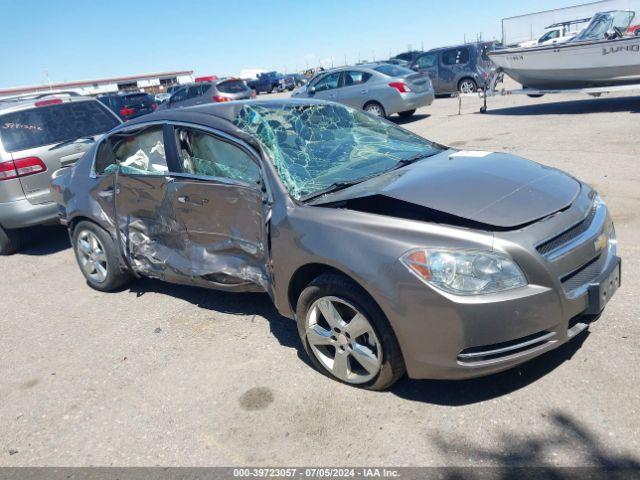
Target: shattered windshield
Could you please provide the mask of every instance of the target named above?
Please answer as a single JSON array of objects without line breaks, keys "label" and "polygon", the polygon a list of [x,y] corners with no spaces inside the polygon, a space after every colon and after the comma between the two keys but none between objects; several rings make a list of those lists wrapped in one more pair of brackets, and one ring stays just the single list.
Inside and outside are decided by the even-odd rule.
[{"label": "shattered windshield", "polygon": [[332,185],[352,183],[369,178],[391,169],[406,161],[438,153],[440,148],[428,141],[401,128],[348,107],[332,104],[276,105],[270,106],[255,104],[243,106],[235,121],[236,125],[259,140],[270,156],[285,187],[293,198],[301,199],[329,189]]}]

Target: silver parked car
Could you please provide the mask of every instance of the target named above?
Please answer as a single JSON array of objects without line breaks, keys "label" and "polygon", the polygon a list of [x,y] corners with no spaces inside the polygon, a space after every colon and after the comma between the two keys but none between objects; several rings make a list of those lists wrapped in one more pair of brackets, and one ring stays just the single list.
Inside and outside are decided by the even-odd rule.
[{"label": "silver parked car", "polygon": [[72,169],[63,169],[51,184],[70,234],[80,269],[91,287],[106,292],[123,286],[136,275],[227,291],[263,291],[269,295],[282,315],[296,320],[300,338],[314,365],[325,374],[346,383],[373,389],[386,388],[406,372],[413,378],[468,378],[504,370],[549,351],[574,338],[598,317],[620,283],[620,260],[617,255],[615,230],[606,206],[593,189],[565,173],[510,154],[455,150],[433,143],[387,121],[335,103],[291,99],[280,101],[249,101],[163,111],[131,121],[108,134]]},{"label": "silver parked car", "polygon": [[19,248],[20,228],[47,223],[57,223],[58,207],[52,200],[49,187],[52,173],[58,169],[73,165],[99,136],[121,123],[117,116],[96,99],[66,93],[54,94],[46,93],[0,100],[0,254],[11,254]]},{"label": "silver parked car", "polygon": [[253,92],[242,79],[234,78],[226,78],[214,81],[200,82],[184,86],[173,93],[168,100],[160,104],[159,108],[175,108],[186,107],[211,103],[218,103],[236,100],[250,99],[253,95]]},{"label": "silver parked car", "polygon": [[401,66],[383,63],[333,69],[318,75],[306,85],[293,92],[292,96],[298,98],[312,98],[333,101],[366,111],[372,114],[384,117],[397,113],[402,117],[411,117],[418,108],[430,105],[434,98],[434,92],[429,78],[426,74],[418,73]]}]

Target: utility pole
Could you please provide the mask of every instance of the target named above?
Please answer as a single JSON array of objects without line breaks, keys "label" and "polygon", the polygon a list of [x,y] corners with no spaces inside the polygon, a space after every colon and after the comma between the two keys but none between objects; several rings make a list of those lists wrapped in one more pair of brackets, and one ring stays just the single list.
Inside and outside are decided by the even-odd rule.
[{"label": "utility pole", "polygon": [[46,69],[44,70],[45,78],[45,82],[47,86],[48,84],[49,90],[52,90],[52,84],[50,79],[48,70]]}]

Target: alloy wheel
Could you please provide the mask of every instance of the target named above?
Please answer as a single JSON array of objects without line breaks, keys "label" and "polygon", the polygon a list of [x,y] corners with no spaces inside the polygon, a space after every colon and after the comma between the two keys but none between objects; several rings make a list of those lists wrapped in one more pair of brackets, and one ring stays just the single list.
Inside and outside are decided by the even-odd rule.
[{"label": "alloy wheel", "polygon": [[340,298],[327,296],[316,300],[308,311],[306,321],[306,336],[313,353],[324,368],[337,378],[345,382],[353,384],[359,384],[367,382],[376,377],[380,370],[382,362],[382,350],[380,342],[371,324],[364,314],[351,304]]},{"label": "alloy wheel", "polygon": [[465,94],[474,93],[476,89],[476,87],[473,81],[469,80],[465,80],[460,83],[460,92]]},{"label": "alloy wheel", "polygon": [[365,111],[369,113],[380,117],[384,116],[384,112],[382,109],[382,107],[376,104],[370,104],[372,105],[368,105],[365,109]]},{"label": "alloy wheel", "polygon": [[76,248],[80,265],[86,275],[94,282],[101,283],[106,280],[108,271],[107,266],[107,258],[103,246],[97,236],[89,230],[83,230],[78,235]]}]

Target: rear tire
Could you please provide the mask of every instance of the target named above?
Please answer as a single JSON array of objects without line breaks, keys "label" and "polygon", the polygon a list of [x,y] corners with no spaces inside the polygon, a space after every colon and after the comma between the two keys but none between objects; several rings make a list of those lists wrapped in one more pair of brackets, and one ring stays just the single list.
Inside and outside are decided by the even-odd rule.
[{"label": "rear tire", "polygon": [[[302,292],[297,303],[296,314],[298,331],[304,347],[315,368],[332,379],[357,387],[372,390],[383,390],[395,383],[406,371],[404,362],[398,341],[384,314],[368,293],[348,277],[338,274],[323,274],[312,281]],[[333,321],[340,319],[338,327],[331,330],[330,324],[325,324],[324,313],[318,314],[320,303],[328,301],[340,308],[343,316],[333,317]],[[337,358],[343,355],[347,357],[342,376],[336,367]],[[359,324],[354,327],[354,314],[360,316]],[[322,334],[331,335],[330,340],[324,341]],[[308,332],[312,332],[313,345],[309,342]],[[331,362],[332,355],[336,358]]]},{"label": "rear tire", "polygon": [[107,232],[96,224],[88,221],[80,221],[73,231],[73,247],[79,267],[90,287],[97,290],[105,292],[115,291],[130,282],[132,278],[130,272],[122,271],[118,254],[113,241]]},{"label": "rear tire", "polygon": [[17,252],[20,246],[20,234],[19,230],[15,230],[5,229],[0,226],[0,255],[4,256],[13,254]]},{"label": "rear tire", "polygon": [[416,110],[417,109],[413,109],[411,110],[400,112],[397,114],[402,118],[409,118],[415,114]]},{"label": "rear tire", "polygon": [[382,105],[377,102],[373,101],[366,103],[363,109],[366,112],[376,116],[382,117],[386,117],[386,113]]}]

